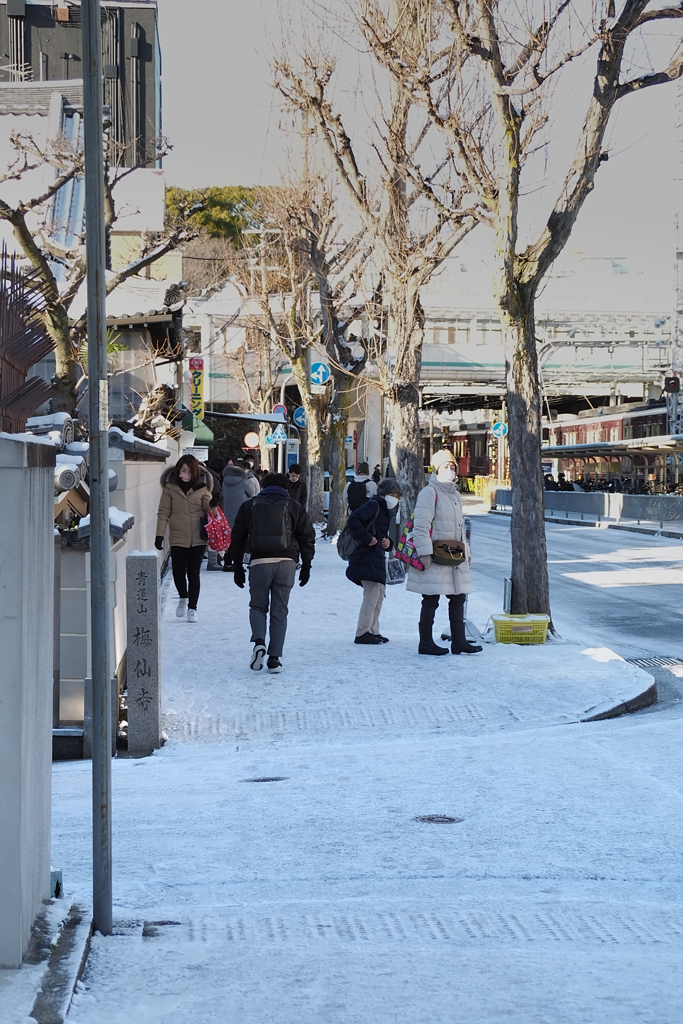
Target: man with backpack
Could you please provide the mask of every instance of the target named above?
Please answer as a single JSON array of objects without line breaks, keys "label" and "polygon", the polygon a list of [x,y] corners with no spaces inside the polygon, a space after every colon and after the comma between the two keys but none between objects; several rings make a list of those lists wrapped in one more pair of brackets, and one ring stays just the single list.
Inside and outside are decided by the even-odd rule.
[{"label": "man with backpack", "polygon": [[301,557],[300,586],[305,586],[310,578],[310,570],[315,551],[315,532],[305,509],[289,495],[285,474],[270,474],[264,476],[261,492],[243,503],[236,516],[232,532],[231,554],[234,561],[234,582],[241,590],[247,581],[242,559],[246,550],[250,551],[249,575],[251,640],[254,646],[250,662],[251,670],[262,670],[266,651],[265,639],[270,606],[270,630],[267,666],[268,672],[277,673],[282,670],[281,660],[286,632],[289,597],[294,584],[297,561]]},{"label": "man with backpack", "polygon": [[353,513],[370,499],[374,497],[377,492],[377,484],[369,477],[369,467],[368,463],[364,462],[359,464],[358,471],[354,479],[347,484],[343,493],[343,499],[348,508],[349,514]]}]

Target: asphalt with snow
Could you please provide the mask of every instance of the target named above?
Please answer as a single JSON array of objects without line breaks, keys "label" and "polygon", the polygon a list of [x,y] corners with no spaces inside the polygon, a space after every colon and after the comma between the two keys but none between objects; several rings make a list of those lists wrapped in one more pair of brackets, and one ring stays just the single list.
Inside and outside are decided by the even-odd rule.
[{"label": "asphalt with snow", "polygon": [[[390,587],[380,627],[392,642],[377,649],[352,644],[361,591],[346,581],[333,545],[320,543],[309,587],[293,591],[282,675],[253,674],[248,668],[247,592],[237,591],[229,574],[204,572],[197,625],[175,620],[173,584],[165,580],[163,624],[166,746],[152,758],[114,762],[115,936],[94,938],[88,966],[69,1015],[70,1024],[224,1024],[392,1024],[536,1022],[551,1024],[673,1024],[683,1016],[683,926],[682,723],[676,697],[658,712],[581,725],[581,711],[637,677],[638,670],[583,651],[617,643],[622,654],[663,652],[654,625],[666,636],[666,654],[681,650],[675,629],[679,582],[656,579],[672,542],[548,526],[554,617],[564,639],[536,649],[487,644],[481,655],[427,659],[416,654],[419,597]],[[53,863],[63,869],[66,891],[88,897],[90,834],[89,763],[55,765]],[[506,521],[478,515],[474,521],[474,586],[468,617],[482,630],[491,611],[498,610],[509,559]],[[461,820],[431,824],[416,819],[437,814]],[[645,568],[652,581],[618,575]],[[657,593],[672,605],[656,616]],[[608,572],[619,582],[605,587]]]}]

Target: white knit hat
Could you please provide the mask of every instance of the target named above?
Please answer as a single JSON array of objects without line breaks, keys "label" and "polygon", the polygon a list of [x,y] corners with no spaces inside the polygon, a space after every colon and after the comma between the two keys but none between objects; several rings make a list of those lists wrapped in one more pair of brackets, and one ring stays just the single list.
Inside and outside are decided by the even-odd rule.
[{"label": "white knit hat", "polygon": [[431,466],[435,470],[447,463],[451,462],[455,464],[455,456],[449,449],[442,449],[436,452],[435,452],[431,459]]}]

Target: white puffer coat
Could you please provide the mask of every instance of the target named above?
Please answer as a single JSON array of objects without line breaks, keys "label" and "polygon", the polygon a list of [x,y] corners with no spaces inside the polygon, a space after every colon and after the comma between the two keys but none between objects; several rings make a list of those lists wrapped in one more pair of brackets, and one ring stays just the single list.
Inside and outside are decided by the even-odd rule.
[{"label": "white puffer coat", "polygon": [[[455,483],[438,481],[436,474],[432,474],[429,483],[418,495],[415,512],[413,536],[418,556],[433,554],[432,540],[458,540],[466,543],[461,496]],[[471,592],[470,561],[470,552],[467,546],[467,560],[459,566],[453,568],[432,563],[428,569],[420,571],[410,566],[408,574],[407,590],[425,595],[438,595],[467,594]]]}]

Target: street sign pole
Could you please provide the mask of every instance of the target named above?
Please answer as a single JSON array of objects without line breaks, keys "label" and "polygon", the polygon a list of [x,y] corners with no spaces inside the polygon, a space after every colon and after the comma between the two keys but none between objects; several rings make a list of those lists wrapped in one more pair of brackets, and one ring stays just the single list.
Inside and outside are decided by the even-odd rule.
[{"label": "street sign pole", "polygon": [[93,727],[92,753],[93,863],[93,928],[105,935],[112,933],[111,770],[111,714],[109,664],[109,564],[108,389],[106,340],[106,315],[102,58],[101,49],[101,0],[82,0],[85,185],[88,359],[89,381],[89,440],[90,532],[92,705]]}]

